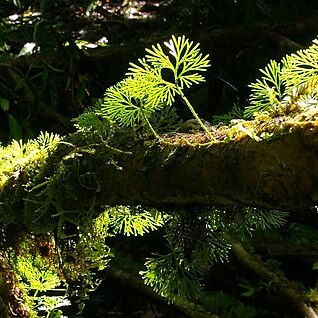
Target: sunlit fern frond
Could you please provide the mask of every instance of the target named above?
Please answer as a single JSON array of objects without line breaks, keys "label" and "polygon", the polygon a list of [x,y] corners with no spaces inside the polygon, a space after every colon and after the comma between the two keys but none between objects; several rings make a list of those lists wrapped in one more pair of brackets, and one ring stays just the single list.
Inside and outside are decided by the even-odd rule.
[{"label": "sunlit fern frond", "polygon": [[150,49],[146,49],[147,53],[145,60],[155,67],[162,69],[170,69],[173,75],[173,82],[182,89],[185,87],[189,87],[193,84],[197,84],[205,81],[205,78],[197,72],[204,72],[211,65],[207,55],[204,56],[200,53],[199,44],[194,45],[193,41],[185,38],[185,36],[179,37],[172,36],[170,40],[164,43],[169,50],[167,55],[159,43]]},{"label": "sunlit fern frond", "polygon": [[114,233],[120,233],[129,236],[133,235],[134,236],[143,235],[155,230],[164,225],[164,218],[161,213],[154,209],[149,211],[145,210],[138,206],[134,207],[119,206],[117,207],[111,208],[106,211],[108,213],[110,222],[109,221],[109,225],[113,228]]},{"label": "sunlit fern frond", "polygon": [[169,106],[171,106],[175,100],[175,96],[177,92],[176,88],[174,84],[164,80],[161,75],[161,71],[157,68],[147,69],[147,71],[140,73],[134,73],[134,68],[129,68],[131,76],[126,79],[127,89],[129,89],[131,95],[144,101],[144,107],[149,108],[159,109],[163,103]]},{"label": "sunlit fern frond", "polygon": [[318,87],[317,83],[318,71],[318,39],[315,39],[312,45],[308,48],[289,55],[283,58],[281,63],[272,61],[261,71],[264,76],[260,79],[250,85],[252,91],[250,97],[250,105],[245,110],[245,116],[248,118],[252,117],[254,113],[258,112],[267,111],[274,116],[283,114],[287,114],[291,112],[301,110],[305,107],[308,107],[317,104]]},{"label": "sunlit fern frond", "polygon": [[147,270],[140,272],[145,283],[151,287],[155,292],[173,302],[177,300],[188,299],[197,299],[200,295],[202,288],[201,282],[199,277],[190,271],[186,270],[183,265],[184,265],[182,258],[179,258],[177,253],[172,252],[172,253],[151,258],[148,258],[145,264]]},{"label": "sunlit fern frond", "polygon": [[291,89],[297,86],[305,83],[314,76],[318,74],[318,39],[315,39],[312,45],[308,48],[286,56],[282,61],[283,67],[281,76],[287,88]]},{"label": "sunlit fern frond", "polygon": [[132,126],[146,123],[149,129],[156,138],[161,138],[154,129],[149,121],[155,112],[171,106],[175,100],[175,96],[179,95],[180,97],[190,110],[203,129],[212,140],[214,139],[210,132],[197,115],[190,102],[183,93],[183,88],[205,81],[204,77],[199,73],[205,71],[210,66],[209,62],[208,55],[203,56],[200,52],[199,45],[195,45],[183,36],[179,37],[172,36],[172,39],[165,43],[165,48],[159,44],[153,45],[151,49],[146,49],[147,54],[143,58],[139,58],[137,63],[131,63],[126,74],[127,78],[106,91],[103,104],[101,110],[101,114],[110,118],[123,126]]},{"label": "sunlit fern frond", "polygon": [[132,95],[127,84],[126,79],[116,85],[111,87],[106,91],[104,101],[101,109],[101,113],[109,117],[114,120],[118,123],[123,126],[133,126],[137,122],[142,120],[143,116],[147,115],[154,110],[150,108],[146,109],[144,105],[144,100],[141,99]]},{"label": "sunlit fern frond", "polygon": [[250,105],[245,109],[245,117],[249,118],[252,117],[255,112],[260,112],[264,111],[268,109],[274,105],[279,105],[282,98],[284,89],[281,77],[281,64],[273,60],[271,60],[269,64],[263,69],[265,70],[260,70],[263,75],[261,79],[257,79],[256,82],[249,85],[251,89],[250,101]]},{"label": "sunlit fern frond", "polygon": [[110,117],[100,115],[101,111],[101,105],[97,107],[90,107],[86,109],[83,113],[74,119],[73,118],[74,125],[77,129],[79,131],[84,134],[94,134],[96,133],[103,137],[111,135],[113,128],[113,123]]}]

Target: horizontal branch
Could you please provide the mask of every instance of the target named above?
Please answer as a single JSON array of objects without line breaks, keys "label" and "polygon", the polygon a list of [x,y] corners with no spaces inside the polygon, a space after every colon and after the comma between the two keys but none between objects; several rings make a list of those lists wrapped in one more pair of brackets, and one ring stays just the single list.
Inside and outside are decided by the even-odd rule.
[{"label": "horizontal branch", "polygon": [[100,193],[101,204],[116,204],[162,206],[205,206],[213,204],[235,204],[293,211],[299,211],[314,206],[318,197],[318,174],[317,155],[318,147],[317,126],[307,126],[272,140],[256,141],[248,137],[238,141],[222,142],[204,146],[192,144],[163,144],[159,142],[150,142],[143,144],[132,144],[128,149],[132,154],[127,154],[119,152],[113,155],[117,165],[104,163],[105,156],[92,156],[91,160],[95,161],[96,175],[101,188]]},{"label": "horizontal branch", "polygon": [[[244,134],[234,139],[207,144],[189,143],[186,133],[179,141],[170,142],[133,140],[130,136],[113,148],[103,142],[97,143],[87,143],[79,133],[70,137],[70,143],[62,143],[47,161],[39,173],[38,182],[33,188],[25,191],[24,184],[29,181],[28,174],[34,177],[34,172],[21,169],[19,177],[10,178],[0,193],[0,216],[21,222],[21,214],[25,219],[23,223],[30,224],[32,229],[38,221],[40,230],[55,221],[61,223],[72,220],[86,213],[102,211],[106,206],[124,205],[153,207],[165,210],[195,209],[221,205],[251,206],[266,209],[274,209],[302,213],[315,206],[318,199],[318,167],[317,163],[318,141],[318,128],[314,122],[309,122],[304,125],[292,128],[285,128],[270,139],[258,141]],[[192,134],[192,141],[196,136],[204,133]]]},{"label": "horizontal branch", "polygon": [[115,159],[118,165],[106,165],[96,161],[98,172],[103,204],[118,204],[160,206],[205,206],[215,204],[233,204],[291,211],[300,211],[315,206],[318,198],[318,173],[317,156],[318,146],[317,127],[312,124],[306,127],[298,128],[292,132],[270,140],[257,141],[248,137],[238,141],[220,142],[205,146],[184,144],[163,144],[159,142],[149,142],[145,144],[136,144],[131,148],[132,154],[117,154]]}]

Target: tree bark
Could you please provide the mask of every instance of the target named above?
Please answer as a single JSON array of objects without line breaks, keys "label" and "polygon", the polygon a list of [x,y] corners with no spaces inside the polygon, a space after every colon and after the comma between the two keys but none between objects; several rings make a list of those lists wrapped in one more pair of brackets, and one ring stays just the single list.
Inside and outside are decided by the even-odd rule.
[{"label": "tree bark", "polygon": [[[74,192],[75,197],[92,196],[92,188],[96,196],[94,204],[98,206],[115,205],[140,205],[167,209],[172,208],[207,207],[213,205],[229,205],[250,206],[267,209],[276,209],[303,213],[317,204],[318,196],[318,166],[317,162],[318,142],[318,127],[312,122],[284,134],[278,134],[269,140],[257,141],[247,136],[234,140],[205,144],[189,143],[183,139],[171,143],[158,141],[124,141],[115,151],[103,143],[88,146],[73,145],[73,147],[64,144],[51,159],[67,163],[73,160],[74,166],[64,179],[59,180],[59,184],[67,184],[67,188]],[[79,203],[68,201],[67,211]],[[66,195],[62,190],[61,199],[65,201]],[[57,170],[59,166],[55,161],[53,168]],[[48,174],[56,173],[50,168]],[[27,198],[34,193],[29,191]],[[66,156],[75,158],[65,160]],[[91,181],[85,181],[89,175]]]},{"label": "tree bark", "polygon": [[[38,221],[44,220],[49,225],[56,220],[61,223],[73,219],[90,211],[97,213],[104,210],[106,206],[122,205],[152,207],[168,211],[187,209],[193,211],[221,205],[249,206],[264,209],[274,209],[299,213],[306,213],[318,203],[318,166],[317,162],[318,142],[318,128],[315,122],[308,122],[301,126],[289,127],[289,133],[286,126],[271,139],[258,141],[243,134],[232,140],[204,144],[190,143],[183,137],[178,141],[139,140],[125,139],[114,148],[104,143],[89,143],[78,134],[70,138],[71,143],[62,143],[40,170],[39,184],[25,192],[24,184],[28,181],[28,174],[34,175],[34,171],[28,171],[20,166],[19,177],[10,178],[0,192],[0,216],[6,220],[15,218],[18,223],[22,222],[21,215],[25,218],[24,223],[33,228]],[[39,230],[45,230],[45,226],[40,221]],[[203,133],[192,134],[192,139]]]},{"label": "tree bark", "polygon": [[204,146],[192,144],[165,144],[158,142],[147,142],[143,144],[136,143],[130,147],[131,154],[116,153],[114,158],[116,165],[103,164],[102,158],[96,159],[96,164],[99,182],[101,186],[100,197],[103,204],[111,204],[142,205],[162,207],[167,206],[187,207],[192,206],[206,206],[216,204],[230,204],[301,212],[316,205],[318,197],[318,167],[317,163],[318,137],[316,124],[311,124],[270,140],[257,141],[248,137],[237,141],[219,142]]}]

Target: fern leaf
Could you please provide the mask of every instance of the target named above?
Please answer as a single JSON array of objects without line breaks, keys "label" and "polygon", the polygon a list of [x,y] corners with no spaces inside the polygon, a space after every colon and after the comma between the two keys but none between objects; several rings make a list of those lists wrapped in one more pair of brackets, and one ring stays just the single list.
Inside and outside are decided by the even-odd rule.
[{"label": "fern leaf", "polygon": [[248,118],[252,117],[255,112],[261,112],[266,110],[273,106],[276,106],[280,104],[283,94],[283,86],[281,76],[281,64],[273,60],[271,60],[269,64],[260,72],[264,75],[254,83],[250,84],[249,86],[251,89],[250,101],[251,105],[245,108],[245,116]]},{"label": "fern leaf", "polygon": [[121,233],[127,236],[133,235],[134,236],[143,235],[150,232],[155,230],[160,227],[164,225],[164,219],[161,213],[156,210],[147,211],[142,209],[138,206],[139,207],[133,207],[117,206],[119,207],[111,208],[105,212],[108,213],[110,221],[110,226],[113,227],[115,233]]},{"label": "fern leaf", "polygon": [[102,112],[123,126],[131,126],[142,119],[143,115],[140,103],[143,102],[139,99],[133,97],[130,92],[126,85],[125,81],[123,81],[118,84],[109,88],[106,92],[104,101],[102,105]]}]

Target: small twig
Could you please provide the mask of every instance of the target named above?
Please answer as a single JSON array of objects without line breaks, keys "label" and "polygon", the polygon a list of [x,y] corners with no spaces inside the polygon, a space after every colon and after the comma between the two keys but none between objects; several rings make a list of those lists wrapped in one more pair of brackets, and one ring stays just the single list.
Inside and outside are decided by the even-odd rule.
[{"label": "small twig", "polygon": [[[108,273],[109,277],[115,280],[120,282],[125,285],[147,296],[152,299],[156,302],[168,305],[168,303],[167,300],[156,293],[148,286],[144,284],[143,280],[139,277],[130,273],[125,270],[121,269],[111,266]],[[187,317],[192,318],[219,318],[219,317],[207,311],[199,305],[190,301],[185,300],[181,301],[177,301],[173,304],[169,304],[171,306],[173,306],[179,311]]]},{"label": "small twig", "polygon": [[242,244],[231,236],[227,235],[227,239],[231,240],[232,246],[232,250],[235,255],[241,264],[248,268],[255,273],[261,278],[266,281],[271,282],[276,288],[285,298],[289,299],[291,303],[302,317],[311,318],[318,318],[318,315],[313,308],[306,303],[306,299],[304,295],[294,287],[290,281],[285,277],[283,273],[275,273],[270,270],[265,263],[258,258],[251,254],[246,251]]}]

